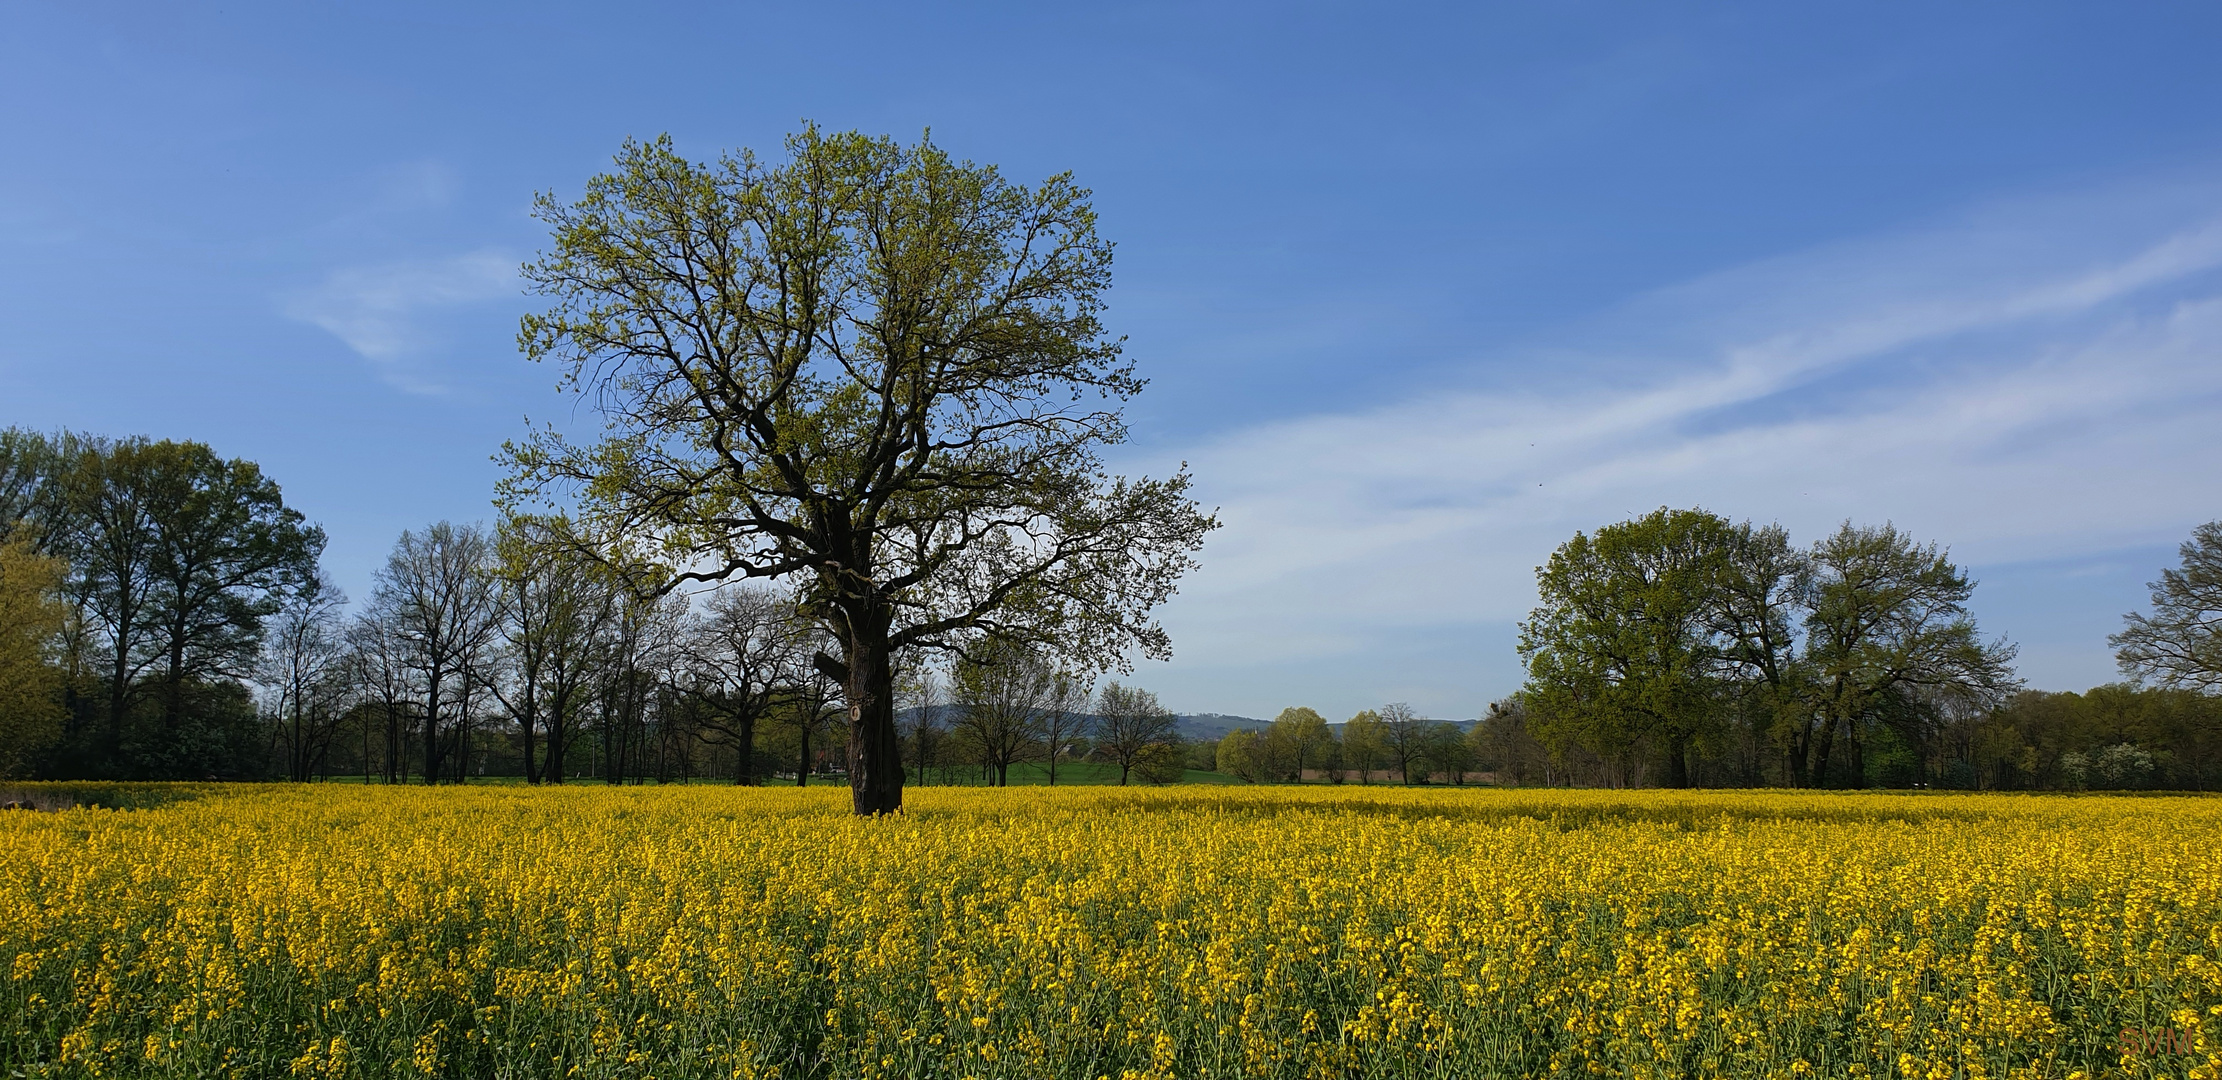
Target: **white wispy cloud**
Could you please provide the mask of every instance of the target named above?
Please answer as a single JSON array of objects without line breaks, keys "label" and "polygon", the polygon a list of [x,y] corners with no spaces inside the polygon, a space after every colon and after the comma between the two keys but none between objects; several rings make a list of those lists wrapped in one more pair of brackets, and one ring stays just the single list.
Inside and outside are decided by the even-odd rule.
[{"label": "white wispy cloud", "polygon": [[[1389,654],[1416,635],[1460,635],[1487,624],[1492,647],[1508,651],[1504,627],[1533,606],[1533,569],[1567,536],[1664,505],[1701,505],[1737,518],[1780,521],[1808,542],[1843,520],[1895,522],[1975,563],[2056,558],[2174,537],[2222,511],[2222,472],[2211,465],[2222,382],[2222,217],[2194,216],[2140,238],[2035,236],[2084,228],[2075,206],[2054,205],[1974,228],[1945,228],[1773,261],[1642,298],[1535,361],[1536,377],[1485,393],[1451,388],[1396,406],[1261,425],[1188,450],[1203,497],[1228,523],[1165,618],[1181,649],[1170,679],[1231,688],[1216,708],[1266,707],[1262,673],[1245,688],[1243,670],[1284,671],[1291,662],[1396,666]],[[1405,674],[1375,680],[1380,692],[1471,715],[1485,690],[1457,678]]]},{"label": "white wispy cloud", "polygon": [[411,393],[436,394],[446,391],[446,382],[424,361],[440,341],[434,323],[442,311],[517,294],[517,259],[496,251],[480,251],[439,259],[343,268],[333,272],[316,287],[288,298],[283,305],[287,315],[331,332],[370,363],[392,384]]}]

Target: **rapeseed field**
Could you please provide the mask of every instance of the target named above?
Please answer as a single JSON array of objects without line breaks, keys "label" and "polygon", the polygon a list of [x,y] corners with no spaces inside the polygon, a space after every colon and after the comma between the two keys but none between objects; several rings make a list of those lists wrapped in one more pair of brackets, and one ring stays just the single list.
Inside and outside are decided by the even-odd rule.
[{"label": "rapeseed field", "polygon": [[1813,1077],[2222,1076],[2222,802],[2207,799],[1752,793],[1546,792],[1365,788],[912,790],[897,820],[852,819],[845,789],[393,789],[322,786],[214,789],[157,809],[0,815],[0,1073],[8,1076],[1149,1077]]}]

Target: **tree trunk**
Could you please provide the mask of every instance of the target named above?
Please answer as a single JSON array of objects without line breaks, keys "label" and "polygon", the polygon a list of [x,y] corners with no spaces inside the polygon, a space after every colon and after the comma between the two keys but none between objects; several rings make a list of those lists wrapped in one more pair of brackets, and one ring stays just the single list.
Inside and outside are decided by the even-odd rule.
[{"label": "tree trunk", "polygon": [[125,717],[129,701],[130,668],[126,640],[120,637],[115,644],[116,652],[109,687],[106,732],[105,731],[108,768],[113,770],[122,759],[121,748]]},{"label": "tree trunk", "polygon": [[811,732],[812,722],[806,718],[798,726],[800,750],[797,772],[796,786],[800,787],[807,786],[810,771],[811,757]]},{"label": "tree trunk", "polygon": [[1864,753],[1863,741],[1855,721],[1847,721],[1850,776],[1848,787],[1862,790],[1865,786]]},{"label": "tree trunk", "polygon": [[542,781],[540,767],[535,758],[535,729],[537,725],[537,704],[532,683],[532,673],[527,672],[520,721],[522,732],[524,766],[528,784],[539,785]]},{"label": "tree trunk", "polygon": [[164,676],[163,731],[165,742],[171,747],[177,746],[180,740],[179,735],[182,726],[184,665],[183,660],[184,643],[182,631],[172,627],[173,638],[167,661],[167,669]]},{"label": "tree trunk", "polygon": [[441,687],[444,673],[434,666],[428,678],[427,710],[424,722],[425,739],[424,748],[424,782],[429,786],[438,784],[442,756],[437,738]]},{"label": "tree trunk", "polygon": [[846,635],[843,679],[849,722],[847,760],[854,813],[866,816],[895,813],[901,808],[904,775],[899,734],[895,723],[891,650],[887,641],[888,617],[884,609],[863,613],[849,613],[850,634]]},{"label": "tree trunk", "polygon": [[738,760],[735,781],[736,786],[753,786],[753,731],[755,720],[753,713],[748,713],[736,720],[736,751]]},{"label": "tree trunk", "polygon": [[1691,786],[1687,763],[1687,739],[1677,736],[1670,738],[1668,744],[1669,786],[1676,789],[1685,789]]},{"label": "tree trunk", "polygon": [[1814,742],[1810,777],[1813,787],[1827,787],[1830,783],[1828,769],[1837,723],[1834,717],[1824,719]]}]

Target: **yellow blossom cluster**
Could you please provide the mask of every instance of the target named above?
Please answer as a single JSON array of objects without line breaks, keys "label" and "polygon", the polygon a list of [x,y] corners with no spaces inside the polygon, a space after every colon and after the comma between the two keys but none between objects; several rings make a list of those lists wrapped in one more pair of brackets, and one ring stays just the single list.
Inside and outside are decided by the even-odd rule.
[{"label": "yellow blossom cluster", "polygon": [[913,1077],[1904,1077],[2222,1076],[2222,801],[2204,799],[1287,788],[913,790],[895,819],[853,819],[843,790],[705,788],[425,789],[279,786],[213,790],[156,809],[0,816],[0,1076]]}]

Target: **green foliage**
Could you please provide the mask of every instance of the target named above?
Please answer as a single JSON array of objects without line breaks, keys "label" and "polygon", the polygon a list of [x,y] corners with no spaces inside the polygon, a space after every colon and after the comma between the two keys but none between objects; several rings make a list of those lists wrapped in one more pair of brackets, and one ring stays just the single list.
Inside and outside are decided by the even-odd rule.
[{"label": "green foliage", "polygon": [[810,128],[787,140],[787,161],[767,165],[746,151],[707,165],[680,158],[668,138],[625,145],[614,171],[591,179],[578,202],[538,201],[555,246],[524,273],[553,306],[523,320],[519,342],[528,356],[560,365],[568,384],[593,398],[610,426],[602,441],[579,446],[548,430],[507,448],[503,502],[574,501],[582,544],[613,564],[647,557],[663,567],[658,584],[743,577],[790,578],[841,654],[818,660],[851,703],[850,772],[858,813],[896,810],[904,771],[893,711],[895,652],[991,635],[1051,649],[1087,668],[1120,665],[1130,650],[1164,657],[1170,640],[1148,614],[1171,594],[1214,521],[1188,500],[1185,472],[1164,481],[1107,476],[1099,452],[1127,434],[1118,404],[1143,386],[1099,321],[1112,260],[1085,190],[1061,175],[1030,189],[933,146]]},{"label": "green foliage", "polygon": [[1256,732],[1248,730],[1236,730],[1222,737],[1218,742],[1215,759],[1216,771],[1239,778],[1246,783],[1256,783],[1269,775],[1260,737]]},{"label": "green foliage", "polygon": [[41,768],[66,775],[177,777],[259,774],[251,704],[240,685],[260,657],[265,622],[292,592],[312,580],[325,535],[284,504],[279,487],[252,462],[223,459],[203,444],[135,438],[112,440],[68,433],[46,436],[13,428],[0,434],[0,531],[66,563],[67,633],[60,644],[70,722]]},{"label": "green foliage", "polygon": [[1322,715],[1309,707],[1289,707],[1282,710],[1267,729],[1263,750],[1273,772],[1288,779],[1301,780],[1307,770],[1323,768],[1335,741],[1333,731]]},{"label": "green foliage", "polygon": [[[1669,785],[1688,785],[1692,752],[1713,748],[1732,754],[1733,782],[1754,783],[1769,775],[1792,784],[1922,782],[1946,716],[1993,706],[2016,687],[2011,644],[1983,642],[1965,608],[1974,583],[1933,544],[1922,545],[1892,527],[1844,526],[1806,552],[1796,551],[1778,526],[1736,525],[1706,511],[1665,509],[1568,540],[1537,573],[1541,603],[1522,627],[1521,652],[1529,670],[1522,725],[1560,753],[1577,746],[1632,783],[1643,759],[1663,759]],[[1779,771],[1762,759],[1780,754]]]},{"label": "green foliage", "polygon": [[1729,522],[1703,511],[1662,509],[1641,518],[1600,528],[1593,538],[1577,532],[1537,573],[1541,604],[1521,627],[1520,652],[1529,670],[1529,691],[1547,719],[1537,730],[1547,740],[1577,741],[1606,756],[1628,753],[1642,739],[1663,742],[1673,786],[1687,786],[1687,749],[1718,717],[1728,692],[1720,677],[1724,657],[1710,620],[1727,566]]},{"label": "green foliage", "polygon": [[26,537],[20,535],[0,542],[0,779],[20,774],[34,755],[59,738],[64,711],[60,696],[64,678],[58,653],[69,610],[61,597],[66,567],[60,560],[37,554]]},{"label": "green foliage", "polygon": [[2099,790],[2145,789],[2214,790],[2222,787],[2222,698],[2178,689],[2112,684],[2077,693],[2027,691],[2014,695],[2002,708],[1968,716],[1945,729],[1955,760],[1966,765],[1960,786],[1991,788],[2045,787]]},{"label": "green foliage", "polygon": [[1385,726],[1380,714],[1372,710],[1362,710],[1344,723],[1340,744],[1343,769],[1359,771],[1361,783],[1371,783],[1373,772],[1382,769],[1387,757],[1388,744]]}]

